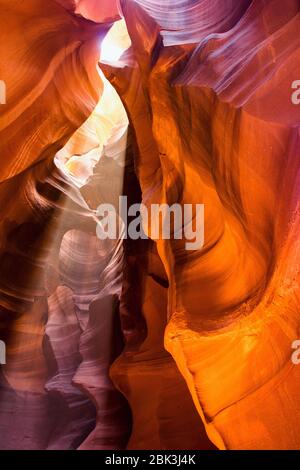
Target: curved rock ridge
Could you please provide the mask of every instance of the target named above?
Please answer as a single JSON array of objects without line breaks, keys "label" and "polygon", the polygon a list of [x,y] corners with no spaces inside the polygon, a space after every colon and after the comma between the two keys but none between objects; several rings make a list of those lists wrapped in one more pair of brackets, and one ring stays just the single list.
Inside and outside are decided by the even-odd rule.
[{"label": "curved rock ridge", "polygon": [[[189,0],[165,0],[162,2],[158,0],[134,0],[128,2],[128,0],[120,0],[121,12],[128,21],[127,6],[136,8],[135,4],[139,5],[149,16],[155,20],[161,31],[165,46],[195,43],[205,39],[210,34],[214,35],[218,33],[222,33],[231,29],[245,12],[252,2],[249,0]],[[142,39],[146,41],[146,36]]]},{"label": "curved rock ridge", "polygon": [[208,439],[204,427],[198,417],[185,383],[178,370],[172,358],[164,348],[163,340],[167,317],[167,297],[168,285],[162,264],[153,245],[146,242],[141,241],[139,246],[130,242],[126,243],[125,256],[128,262],[124,275],[123,293],[121,299],[121,317],[126,339],[126,345],[124,351],[114,363],[111,369],[111,376],[115,384],[128,400],[132,414],[132,432],[127,446],[127,450],[144,449],[213,449],[214,447]]},{"label": "curved rock ridge", "polygon": [[[12,207],[19,207],[20,213],[14,212],[14,222],[4,218],[3,222],[9,242],[3,247],[1,278],[1,301],[7,308],[1,307],[1,318],[7,345],[7,364],[3,368],[3,387],[4,407],[0,419],[0,428],[6,431],[7,439],[1,442],[1,448],[58,449],[73,449],[78,447],[95,427],[96,408],[93,402],[93,394],[101,393],[106,406],[104,418],[101,414],[96,428],[98,441],[93,448],[123,448],[127,442],[130,423],[126,403],[110,382],[108,376],[108,368],[116,353],[122,348],[122,334],[115,319],[116,313],[115,301],[105,308],[100,307],[112,294],[117,300],[120,295],[122,278],[122,251],[117,240],[110,244],[101,244],[96,236],[95,211],[89,208],[78,188],[50,163],[46,169],[43,162],[7,183],[3,183],[2,188],[10,193],[13,180],[16,198],[11,203]],[[83,368],[86,355],[85,348],[81,347],[82,335],[90,334],[92,346],[96,343],[95,335],[106,335],[109,323],[116,340],[111,344],[108,356],[87,356],[87,363],[92,376],[99,370],[99,389],[85,391],[88,383],[86,377],[77,374],[79,367]],[[28,415],[18,416],[19,429],[15,430],[14,416],[16,411],[28,404]],[[102,383],[110,383],[110,387],[100,388]],[[106,318],[106,323],[101,318],[101,311]],[[95,318],[90,326],[90,314]],[[99,436],[105,433],[101,442]],[[15,412],[11,411],[14,402]],[[47,418],[49,412],[52,419]]]},{"label": "curved rock ridge", "polygon": [[[60,275],[62,284],[48,299],[49,313],[46,331],[56,364],[56,374],[47,382],[46,389],[53,394],[57,394],[64,399],[68,412],[66,421],[66,413],[62,413],[62,418],[47,448],[75,448],[80,445],[80,449],[111,449],[124,448],[128,439],[128,435],[130,419],[125,402],[113,386],[109,378],[109,366],[122,347],[121,329],[118,323],[118,296],[120,289],[120,266],[114,261],[112,266],[110,253],[104,252],[96,236],[77,230],[70,230],[64,236],[60,250]],[[87,398],[87,395],[97,408],[97,421],[96,428],[94,422],[95,410]],[[109,284],[111,292],[117,291],[115,296],[104,294]],[[91,430],[92,434],[82,444],[83,436],[87,437]],[[109,276],[114,282],[110,281],[105,271],[109,271]],[[115,285],[114,291],[111,285]]]},{"label": "curved rock ridge", "polygon": [[[116,88],[124,102],[137,137],[138,153],[136,160],[137,171],[146,203],[155,202],[203,203],[205,207],[205,245],[202,250],[187,252],[180,241],[158,241],[157,246],[168,280],[168,322],[165,335],[165,346],[172,355],[186,382],[210,438],[219,448],[238,449],[299,449],[298,424],[299,399],[296,391],[300,371],[291,361],[291,345],[298,336],[299,327],[298,312],[299,271],[297,229],[298,225],[298,157],[300,109],[291,103],[292,82],[297,79],[300,62],[297,28],[300,5],[295,1],[287,2],[284,12],[280,13],[276,1],[253,1],[225,31],[213,31],[198,41],[167,42],[163,17],[155,13],[154,2],[137,2],[122,0],[122,11],[126,21],[136,62],[135,67],[124,58],[121,64],[105,68],[106,74]],[[184,26],[185,15],[183,10],[180,20]]]},{"label": "curved rock ridge", "polygon": [[55,362],[55,375],[46,383],[45,388],[59,408],[60,414],[57,424],[47,444],[47,449],[74,449],[81,443],[83,439],[95,427],[95,410],[91,403],[83,393],[76,387],[72,383],[73,378],[82,360],[78,347],[82,331],[76,312],[73,297],[73,291],[69,288],[65,286],[59,286],[56,290],[48,299],[48,320],[46,325],[45,332],[48,338],[50,347],[47,352],[51,351]]},{"label": "curved rock ridge", "polygon": [[107,26],[92,25],[85,20],[71,16],[59,5],[53,1],[48,1],[45,9],[45,2],[41,0],[30,0],[26,2],[14,2],[9,4],[1,0],[0,7],[2,12],[0,45],[1,67],[1,79],[6,83],[7,97],[7,104],[1,107],[0,126],[1,153],[2,157],[1,182],[23,171],[37,161],[51,157],[68,139],[92,112],[101,94],[102,84],[96,65],[99,54],[99,39],[107,30]]},{"label": "curved rock ridge", "polygon": [[[235,26],[227,32],[209,37],[196,48],[182,74],[175,79],[174,83],[192,86],[207,87],[213,89],[223,102],[227,102],[237,108],[244,106],[249,113],[256,112],[262,118],[267,121],[295,124],[299,123],[299,111],[290,98],[291,94],[291,76],[299,76],[299,62],[297,58],[299,51],[299,38],[296,32],[299,26],[300,19],[298,2],[293,0],[286,2],[284,13],[278,14],[281,3],[275,0],[267,2],[263,9],[261,2],[256,0],[251,5],[245,14]],[[272,97],[273,88],[277,89]]]}]

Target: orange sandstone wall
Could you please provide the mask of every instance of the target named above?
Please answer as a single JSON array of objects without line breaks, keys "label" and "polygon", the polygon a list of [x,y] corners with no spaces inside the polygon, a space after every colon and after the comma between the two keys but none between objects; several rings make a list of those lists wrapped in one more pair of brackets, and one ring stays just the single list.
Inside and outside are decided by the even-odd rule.
[{"label": "orange sandstone wall", "polygon": [[[0,79],[6,83],[7,103],[0,108],[0,337],[7,345],[7,363],[0,368],[0,446],[6,449],[299,449],[299,367],[291,361],[292,343],[299,338],[299,137],[300,107],[292,102],[292,83],[300,78],[299,2],[274,0],[165,0],[128,0],[99,2],[95,0],[33,0],[9,2],[0,0]],[[96,236],[96,208],[102,201],[116,201],[119,194],[127,195],[130,203],[205,204],[205,244],[200,250],[186,251],[185,240],[111,240],[102,243]],[[101,44],[112,23],[124,18],[132,45],[115,63],[99,62]],[[105,100],[106,78],[118,92],[129,119],[112,91],[110,104]]]}]

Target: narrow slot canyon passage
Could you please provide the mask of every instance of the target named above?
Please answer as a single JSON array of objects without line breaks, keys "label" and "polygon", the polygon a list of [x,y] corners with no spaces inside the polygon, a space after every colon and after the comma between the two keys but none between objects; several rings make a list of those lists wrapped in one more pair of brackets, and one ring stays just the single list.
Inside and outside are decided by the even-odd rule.
[{"label": "narrow slot canyon passage", "polygon": [[30,0],[9,2],[0,0],[0,94],[0,136],[0,450],[299,450],[300,400],[298,390],[300,375],[299,236],[300,44],[299,40],[300,8],[298,0],[287,0],[283,10],[280,0],[103,0]]},{"label": "narrow slot canyon passage", "polygon": [[[23,270],[27,271],[28,285],[22,290],[36,297],[31,308],[21,312],[6,311],[11,316],[6,345],[6,362],[1,371],[1,408],[0,415],[1,449],[96,449],[125,448],[129,437],[132,418],[126,399],[116,389],[109,377],[109,367],[125,346],[119,315],[119,306],[122,287],[124,255],[121,239],[99,241],[96,234],[97,206],[106,203],[115,204],[123,190],[124,172],[126,165],[128,122],[126,112],[116,92],[97,67],[103,86],[99,102],[89,117],[73,134],[48,165],[42,164],[31,181],[23,182],[33,211],[27,215],[17,232],[10,235],[19,250],[24,250]],[[122,52],[109,31],[102,44],[104,52]],[[38,230],[35,222],[37,210],[47,228]],[[20,231],[25,235],[24,246],[20,248]],[[38,285],[41,292],[34,293]],[[28,258],[30,266],[25,265]]]}]

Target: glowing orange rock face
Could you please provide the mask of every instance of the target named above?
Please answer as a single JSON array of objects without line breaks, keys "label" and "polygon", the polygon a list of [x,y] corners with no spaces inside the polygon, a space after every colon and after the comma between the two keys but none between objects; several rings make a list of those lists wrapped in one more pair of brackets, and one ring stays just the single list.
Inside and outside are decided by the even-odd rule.
[{"label": "glowing orange rock face", "polygon": [[[7,104],[2,107],[0,126],[1,152],[3,163],[1,169],[1,181],[22,171],[38,160],[51,157],[91,113],[101,93],[102,85],[96,66],[99,44],[96,34],[101,28],[97,25],[87,27],[86,22],[72,17],[60,6],[50,0],[45,10],[45,2],[33,0],[26,2],[17,2],[9,7],[5,1],[0,2],[1,12],[1,63],[5,64],[1,70],[1,79],[6,83],[7,95]],[[76,107],[80,101],[80,110]]]},{"label": "glowing orange rock face", "polygon": [[[299,336],[299,141],[300,103],[292,99],[293,83],[300,79],[299,2],[275,0],[192,0],[183,6],[175,1],[141,0],[132,1],[60,0],[15,2],[10,7],[2,0],[0,55],[5,65],[0,78],[7,83],[7,101],[0,119],[1,172],[0,200],[1,204],[0,297],[1,334],[7,343],[7,363],[0,376],[0,431],[2,448],[163,449],[280,449],[299,448],[300,368],[291,362],[292,344]],[[102,202],[114,201],[122,191],[132,203],[205,204],[205,245],[201,250],[187,251],[182,240],[135,240],[102,242],[96,238],[95,208]],[[125,106],[102,78],[98,65],[115,88]],[[17,413],[27,403],[27,415]],[[108,23],[117,21],[108,34]]]},{"label": "glowing orange rock face", "polygon": [[[156,16],[155,6],[141,0],[138,4],[128,1],[122,3],[135,57],[139,67],[145,100],[151,120],[139,118],[133,98],[139,86],[134,87],[136,72],[134,68],[126,69],[126,59],[120,68],[112,67],[106,71],[126,104],[139,143],[138,171],[145,201],[149,204],[148,193],[157,202],[205,203],[205,248],[198,252],[186,253],[179,241],[158,242],[158,252],[164,264],[169,284],[168,323],[165,336],[165,346],[172,354],[187,383],[198,411],[205,424],[209,437],[220,448],[240,449],[300,448],[298,422],[299,398],[297,394],[300,370],[291,361],[291,346],[298,333],[299,304],[297,298],[299,273],[298,264],[298,201],[296,197],[298,181],[297,151],[299,140],[300,109],[291,103],[291,83],[299,74],[300,57],[298,35],[299,7],[296,1],[288,2],[284,14],[278,15],[279,2],[253,2],[234,27],[228,25],[228,32],[212,38],[196,48],[192,37],[179,46],[163,48],[163,42],[174,43],[176,34],[163,16]],[[145,168],[148,157],[141,141],[146,134],[152,145],[152,163]]]}]

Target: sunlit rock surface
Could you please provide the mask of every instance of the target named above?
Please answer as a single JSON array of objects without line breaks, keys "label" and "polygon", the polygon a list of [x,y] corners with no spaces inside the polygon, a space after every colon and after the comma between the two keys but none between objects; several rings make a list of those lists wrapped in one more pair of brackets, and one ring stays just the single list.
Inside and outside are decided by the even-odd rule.
[{"label": "sunlit rock surface", "polygon": [[[210,438],[220,448],[241,449],[299,448],[298,428],[300,403],[297,392],[300,371],[291,361],[291,344],[299,334],[298,271],[298,158],[300,110],[291,102],[291,83],[300,73],[300,54],[297,30],[300,16],[298,2],[288,1],[280,14],[280,2],[226,2],[229,13],[221,26],[216,20],[220,9],[214,8],[218,2],[210,2],[210,8],[205,7],[205,2],[184,2],[192,8],[194,21],[201,23],[201,15],[207,15],[205,37],[200,36],[202,30],[190,31],[188,20],[189,8],[179,16],[179,1],[177,15],[164,15],[164,6],[158,7],[158,2],[144,1],[137,2],[123,1],[122,7],[133,46],[135,67],[124,57],[123,62],[106,68],[106,73],[124,101],[136,133],[139,150],[137,165],[145,203],[156,202],[205,203],[205,246],[201,251],[185,252],[181,241],[157,242],[158,252],[163,262],[169,283],[168,320],[165,336],[165,347],[172,354],[186,382]],[[143,116],[137,109],[142,101]],[[181,24],[174,33],[176,19]]]},{"label": "sunlit rock surface", "polygon": [[[292,342],[299,338],[299,137],[300,107],[292,103],[292,82],[300,79],[299,1],[269,0],[135,0],[108,1],[84,0],[33,0],[9,2],[0,0],[0,78],[7,84],[7,104],[0,107],[0,213],[0,291],[1,321],[0,338],[7,343],[7,358],[0,375],[0,447],[8,449],[299,449],[300,398],[298,393],[300,368],[291,362]],[[99,240],[96,235],[98,204],[117,203],[119,195],[127,195],[129,203],[205,204],[205,247],[187,252],[184,240]]]}]

